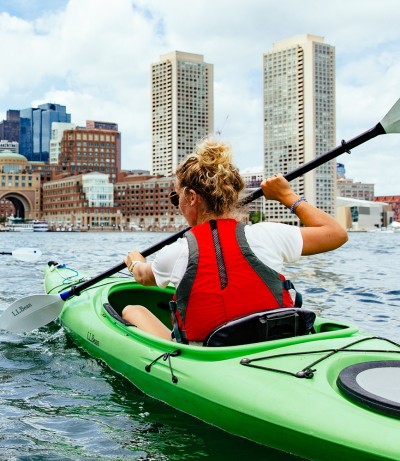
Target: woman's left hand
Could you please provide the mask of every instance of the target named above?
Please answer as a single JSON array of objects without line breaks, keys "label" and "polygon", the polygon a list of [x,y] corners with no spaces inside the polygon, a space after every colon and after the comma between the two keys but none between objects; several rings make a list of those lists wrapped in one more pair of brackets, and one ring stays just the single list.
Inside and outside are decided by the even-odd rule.
[{"label": "woman's left hand", "polygon": [[156,284],[155,278],[152,269],[152,265],[150,262],[146,264],[146,260],[139,251],[133,250],[125,257],[124,261],[132,275],[133,275],[136,281],[141,284],[147,286],[155,286]]},{"label": "woman's left hand", "polygon": [[141,254],[139,251],[135,250],[133,250],[125,257],[124,261],[128,268],[129,268],[134,261],[138,261],[145,262],[146,260]]}]

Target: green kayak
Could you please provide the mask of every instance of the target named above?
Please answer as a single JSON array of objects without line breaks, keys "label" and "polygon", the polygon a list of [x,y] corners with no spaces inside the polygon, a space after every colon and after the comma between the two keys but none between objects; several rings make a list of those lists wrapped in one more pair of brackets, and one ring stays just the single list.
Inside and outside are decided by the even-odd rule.
[{"label": "green kayak", "polygon": [[[157,338],[124,323],[120,316],[123,306],[134,303],[145,305],[163,321],[170,326],[169,302],[174,292],[174,288],[143,287],[124,275],[108,277],[67,300],[58,318],[66,331],[78,345],[128,379],[143,392],[176,408],[230,433],[307,459],[318,460],[400,460],[400,346],[394,342],[360,333],[356,327],[338,321],[317,317],[314,324],[314,331],[309,334],[237,346],[207,347],[180,344]],[[84,280],[84,276],[73,269],[50,262],[45,271],[45,290],[50,294],[60,293]]]}]

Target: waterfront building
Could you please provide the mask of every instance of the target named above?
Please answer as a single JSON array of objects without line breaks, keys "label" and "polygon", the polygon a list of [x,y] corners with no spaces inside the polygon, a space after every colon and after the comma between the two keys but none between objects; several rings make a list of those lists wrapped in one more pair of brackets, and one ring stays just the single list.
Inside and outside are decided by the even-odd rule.
[{"label": "waterfront building", "polygon": [[[107,124],[107,128],[98,128],[94,127],[96,122],[87,121],[87,127],[78,127],[69,130],[65,130],[61,142],[61,150],[58,163],[62,171],[74,174],[95,171],[109,175],[110,181],[116,184],[121,167],[121,134],[118,130],[118,124]],[[98,122],[103,124],[106,122]]]},{"label": "waterfront building", "polygon": [[[260,188],[261,183],[264,178],[264,172],[262,167],[256,167],[252,168],[247,168],[239,172],[244,180],[246,184],[246,188],[243,194],[245,196],[251,193]],[[253,213],[259,213],[261,220],[264,220],[265,216],[265,200],[264,196],[263,196],[246,205],[250,215]]]},{"label": "waterfront building", "polygon": [[[284,174],[328,151],[336,145],[335,138],[336,125],[335,118],[335,48],[325,43],[323,37],[308,34],[273,43],[273,49],[263,55],[263,66],[264,158],[264,170],[265,178],[277,173]],[[331,161],[291,182],[291,185],[297,194],[304,196],[311,202],[331,215],[335,215],[336,181],[336,161]],[[288,223],[298,225],[298,219],[277,202],[269,201],[265,204],[268,220]]]},{"label": "waterfront building", "polygon": [[25,156],[30,161],[48,161],[50,150],[51,128],[53,122],[71,123],[71,115],[66,112],[66,107],[58,104],[47,103],[38,106],[38,108],[27,108],[20,111],[20,153]]},{"label": "waterfront building", "polygon": [[70,130],[76,128],[76,125],[72,123],[53,122],[51,128],[51,134],[49,156],[49,164],[58,164],[59,157],[61,152],[61,143],[63,136],[65,130]]},{"label": "waterfront building", "polygon": [[205,63],[202,55],[175,51],[168,54],[162,55],[159,62],[152,64],[151,69],[151,100],[152,118],[151,122],[152,136],[152,174],[170,176],[174,174],[178,165],[188,154],[192,153],[197,143],[203,138],[213,132],[214,105],[213,96],[213,65]]},{"label": "waterfront building", "polygon": [[115,186],[115,201],[122,214],[125,223],[128,228],[132,228],[146,230],[163,230],[174,231],[187,225],[185,220],[179,209],[170,204],[169,193],[174,191],[175,177],[170,177],[147,175],[125,175]]},{"label": "waterfront building", "polygon": [[82,190],[86,197],[87,202],[89,207],[113,207],[114,203],[113,190],[113,184],[109,182],[108,175],[101,174],[97,173],[91,173],[87,174],[82,174]]},{"label": "waterfront building", "polygon": [[86,173],[53,180],[43,184],[43,210],[42,217],[49,223],[51,230],[64,229],[80,230],[85,229],[116,229],[120,227],[121,223],[121,214],[119,209],[114,206],[113,191],[114,186],[109,180],[108,175],[96,172]]},{"label": "waterfront building", "polygon": [[340,163],[337,163],[337,196],[342,197],[370,201],[374,201],[374,184],[370,183],[366,183],[356,182],[352,179],[346,179],[346,172],[344,164]]},{"label": "waterfront building", "polygon": [[0,152],[0,216],[5,217],[12,215],[16,217],[28,219],[40,219],[41,189],[40,173],[32,173],[27,170],[28,161],[25,157],[15,152],[7,151]]},{"label": "waterfront building", "polygon": [[8,110],[6,114],[6,120],[0,121],[0,140],[7,140],[11,142],[19,142],[20,134],[20,110]]},{"label": "waterfront building", "polygon": [[[15,216],[16,211],[14,206],[12,202],[9,200],[5,198],[1,198],[0,201],[0,222],[5,222],[7,217],[11,216]],[[1,223],[0,226],[1,228]]]},{"label": "waterfront building", "polygon": [[19,153],[19,145],[17,141],[11,141],[5,140],[0,138],[0,154],[4,152],[8,152]]},{"label": "waterfront building", "polygon": [[69,172],[62,171],[61,166],[57,165],[50,164],[47,162],[29,162],[26,166],[26,171],[29,173],[38,173],[40,177],[41,182],[43,183],[59,177],[64,177],[72,174]]},{"label": "waterfront building", "polygon": [[239,171],[244,180],[246,184],[246,187],[251,188],[259,188],[262,181],[263,181],[264,177],[264,172],[262,167],[255,167],[251,168],[247,168],[243,170]]},{"label": "waterfront building", "polygon": [[134,169],[130,170],[125,170],[121,171],[121,180],[127,176],[151,176],[149,170],[137,169]]},{"label": "waterfront building", "polygon": [[337,178],[337,195],[340,197],[344,197],[363,200],[372,201],[374,200],[374,184],[370,183],[355,182],[353,179],[341,178]]},{"label": "waterfront building", "polygon": [[393,212],[390,205],[387,203],[374,201],[370,201],[344,197],[337,197],[337,219],[340,224],[348,230],[357,231],[375,231],[382,228],[386,228],[393,220]]},{"label": "waterfront building", "polygon": [[388,204],[392,207],[393,215],[393,221],[398,222],[400,223],[400,195],[391,195],[387,196],[377,196],[373,199],[377,202],[383,202]]},{"label": "waterfront building", "polygon": [[113,122],[108,122],[91,120],[87,120],[86,123],[86,128],[91,129],[100,129],[107,130],[118,131],[118,124]]}]

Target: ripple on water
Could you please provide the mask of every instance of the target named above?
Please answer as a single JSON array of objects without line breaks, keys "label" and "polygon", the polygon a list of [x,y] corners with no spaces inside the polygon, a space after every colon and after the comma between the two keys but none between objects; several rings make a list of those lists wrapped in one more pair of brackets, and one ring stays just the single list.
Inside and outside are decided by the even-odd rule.
[{"label": "ripple on water", "polygon": [[316,288],[309,288],[305,290],[305,293],[310,294],[314,294],[323,293],[327,292],[327,290],[323,288],[319,288],[315,287]]},{"label": "ripple on water", "polygon": [[62,330],[54,331],[52,326],[46,339],[46,328],[34,332],[32,337],[22,336],[14,347],[11,356],[17,357],[19,351],[27,348],[39,352],[48,359],[42,360],[40,355],[30,354],[27,360],[41,365],[21,369],[0,396],[2,420],[9,429],[1,432],[0,446],[3,454],[9,459],[30,459],[51,460],[55,459],[110,460],[198,460],[216,455],[215,459],[221,459],[221,453],[228,454],[226,459],[243,460],[248,452],[254,453],[256,459],[292,460],[297,458],[244,441],[237,444],[237,439],[210,427],[159,402],[145,396],[130,383],[81,351],[67,338]]}]

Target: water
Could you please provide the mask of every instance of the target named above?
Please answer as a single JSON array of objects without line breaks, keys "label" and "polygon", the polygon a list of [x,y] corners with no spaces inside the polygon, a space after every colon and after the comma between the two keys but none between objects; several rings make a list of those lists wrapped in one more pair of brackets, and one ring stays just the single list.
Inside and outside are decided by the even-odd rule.
[{"label": "water", "polygon": [[[271,450],[226,434],[144,395],[129,382],[77,348],[55,323],[29,334],[13,334],[0,330],[0,459],[28,461],[95,460],[199,460],[204,459],[237,461],[250,458],[256,460],[295,460],[292,456]],[[287,267],[286,273],[303,294],[304,306],[312,309],[325,316],[356,323],[363,331],[400,341],[400,286],[399,282],[400,234],[361,233],[350,235],[349,243],[335,252],[304,258],[298,263]],[[44,253],[37,264],[21,263],[10,256],[0,256],[0,312],[17,299],[36,293],[42,293],[43,268],[48,259],[66,263],[94,276],[120,263],[127,252],[132,248],[145,249],[165,238],[168,234],[146,233],[52,233],[38,234],[0,233],[0,251],[9,251],[25,247],[36,247]]]}]

